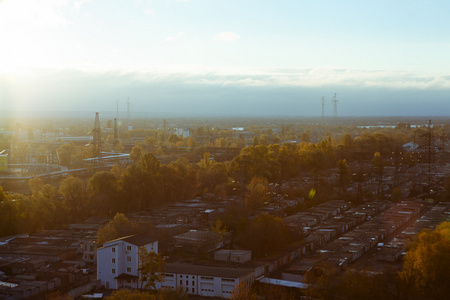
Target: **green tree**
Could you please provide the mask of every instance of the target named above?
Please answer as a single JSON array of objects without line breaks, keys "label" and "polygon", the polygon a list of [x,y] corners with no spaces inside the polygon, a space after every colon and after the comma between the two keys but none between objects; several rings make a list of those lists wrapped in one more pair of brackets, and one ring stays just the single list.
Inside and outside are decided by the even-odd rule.
[{"label": "green tree", "polygon": [[155,289],[156,283],[162,281],[163,279],[164,265],[165,263],[161,255],[156,253],[153,251],[149,251],[143,246],[139,248],[138,254],[139,258],[139,268],[140,280],[141,284],[140,289]]}]

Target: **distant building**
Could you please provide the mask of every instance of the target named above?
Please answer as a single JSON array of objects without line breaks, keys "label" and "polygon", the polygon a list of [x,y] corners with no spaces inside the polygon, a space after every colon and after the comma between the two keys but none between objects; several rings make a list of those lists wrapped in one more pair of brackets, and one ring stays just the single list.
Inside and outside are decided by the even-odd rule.
[{"label": "distant building", "polygon": [[403,149],[405,149],[407,151],[413,151],[419,148],[419,145],[418,144],[413,142],[408,142],[410,143],[407,143],[403,145],[402,144]]},{"label": "distant building", "polygon": [[97,279],[108,289],[133,288],[139,288],[140,284],[138,267],[139,269],[139,258],[138,251],[139,247],[145,247],[150,252],[152,251],[158,254],[158,241],[153,238],[146,235],[133,235],[106,242],[102,248],[97,249]]},{"label": "distant building", "polygon": [[176,128],[176,135],[180,137],[186,138],[190,136],[190,130],[186,128]]},{"label": "distant building", "polygon": [[230,233],[225,233],[222,235],[216,232],[212,231],[200,231],[192,230],[185,233],[174,237],[174,242],[175,246],[185,251],[196,253],[203,253],[223,247],[226,244],[230,237]]},{"label": "distant building", "polygon": [[223,250],[219,250],[214,253],[214,260],[221,261],[234,262],[239,263],[243,263],[247,262],[251,260],[251,251],[249,250],[229,250],[221,249]]},{"label": "distant building", "polygon": [[234,290],[242,283],[249,285],[255,280],[255,270],[247,268],[235,268],[197,265],[174,263],[165,265],[164,279],[161,283],[157,283],[157,288],[173,289],[182,288],[189,294],[194,295],[213,297],[230,298]]},{"label": "distant building", "polygon": [[8,167],[8,155],[6,154],[0,154],[0,171],[7,171]]}]

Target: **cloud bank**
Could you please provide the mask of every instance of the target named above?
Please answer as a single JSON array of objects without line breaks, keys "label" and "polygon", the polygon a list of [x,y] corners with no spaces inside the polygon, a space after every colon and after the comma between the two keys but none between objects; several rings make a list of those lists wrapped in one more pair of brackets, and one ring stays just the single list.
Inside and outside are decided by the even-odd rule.
[{"label": "cloud bank", "polygon": [[139,112],[160,113],[178,115],[206,115],[223,116],[238,115],[319,116],[321,112],[321,99],[323,95],[326,100],[325,111],[328,116],[332,116],[332,97],[335,92],[339,100],[338,115],[343,116],[437,116],[450,115],[450,76],[439,75],[431,76],[400,72],[344,70],[340,69],[320,69],[298,70],[291,69],[249,70],[223,69],[219,71],[198,68],[194,71],[153,72],[114,70],[103,72],[72,70],[40,70],[31,73],[0,75],[0,98],[6,99],[0,105],[0,110],[75,111],[114,111],[116,100],[123,104],[121,110],[126,110],[125,101],[129,96],[132,102],[132,110]]}]

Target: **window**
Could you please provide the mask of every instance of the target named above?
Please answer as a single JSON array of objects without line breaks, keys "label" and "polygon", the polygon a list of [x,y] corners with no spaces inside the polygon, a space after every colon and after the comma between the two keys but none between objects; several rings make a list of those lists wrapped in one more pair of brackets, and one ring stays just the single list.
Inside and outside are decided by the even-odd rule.
[{"label": "window", "polygon": [[206,277],[202,276],[201,278],[200,276],[201,280],[206,280],[211,281],[215,280],[211,277]]},{"label": "window", "polygon": [[222,278],[222,281],[225,282],[235,282],[235,280],[233,279]]},{"label": "window", "polygon": [[131,256],[127,256],[127,262],[131,262]]},{"label": "window", "polygon": [[112,263],[115,263],[116,262],[114,257],[113,259],[112,257]]},{"label": "window", "polygon": [[195,281],[192,281],[192,285],[195,285]]},{"label": "window", "polygon": [[94,246],[90,245],[89,247],[89,251],[94,251]]},{"label": "window", "polygon": [[112,274],[115,274],[115,269],[112,269]]},{"label": "window", "polygon": [[131,271],[131,267],[127,267],[127,272],[130,273]]},{"label": "window", "polygon": [[114,253],[117,252],[114,250],[116,250],[114,246],[112,249],[113,254]]},{"label": "window", "polygon": [[131,251],[131,246],[127,246],[126,250],[129,251]]},{"label": "window", "polygon": [[192,293],[195,293],[195,290],[196,289],[192,288]]},{"label": "window", "polygon": [[182,285],[182,280],[180,280],[180,285]]},{"label": "window", "polygon": [[186,280],[186,285],[188,285],[188,280]]}]

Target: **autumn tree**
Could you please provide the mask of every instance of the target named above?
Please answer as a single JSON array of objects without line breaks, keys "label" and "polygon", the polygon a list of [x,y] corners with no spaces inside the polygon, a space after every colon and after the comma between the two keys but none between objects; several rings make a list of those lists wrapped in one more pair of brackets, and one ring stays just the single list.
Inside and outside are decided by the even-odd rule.
[{"label": "autumn tree", "polygon": [[83,216],[86,216],[86,214],[89,204],[86,191],[86,185],[80,178],[71,176],[70,175],[62,181],[60,185],[59,192],[64,198],[65,201],[70,210],[70,213],[73,218],[78,219]]},{"label": "autumn tree", "polygon": [[70,144],[64,144],[60,146],[57,150],[57,154],[59,162],[60,165],[68,167],[70,166],[72,161],[72,157],[76,152],[76,146],[72,143]]},{"label": "autumn tree", "polygon": [[130,223],[128,218],[122,213],[117,213],[111,221],[106,225],[98,230],[97,235],[97,242],[98,246],[102,245],[106,242],[114,239],[130,235],[137,233],[138,230],[136,224]]},{"label": "autumn tree", "polygon": [[410,245],[403,264],[403,270],[398,273],[404,284],[408,289],[407,291],[410,295],[418,293],[425,299],[446,299],[450,293],[450,234],[450,222],[443,222],[433,231],[425,229],[418,234],[412,244]]},{"label": "autumn tree", "polygon": [[375,173],[377,174],[378,184],[378,188],[377,193],[380,194],[381,190],[383,177],[384,163],[381,156],[380,152],[376,152],[375,151],[374,156],[371,162]]},{"label": "autumn tree", "polygon": [[120,198],[119,187],[118,180],[113,173],[105,171],[95,173],[88,181],[87,188],[88,194],[92,202],[91,205],[99,214],[103,214],[107,216],[111,216],[122,209],[125,203],[119,202]]},{"label": "autumn tree", "polygon": [[239,244],[243,247],[251,250],[254,257],[263,257],[283,248],[288,243],[288,233],[281,219],[268,214],[262,214],[250,221],[247,227],[239,235]]},{"label": "autumn tree", "polygon": [[135,146],[133,147],[131,152],[130,155],[130,159],[131,159],[135,162],[137,162],[143,157],[145,153],[143,148],[142,147],[139,142],[136,142]]},{"label": "autumn tree", "polygon": [[124,193],[127,194],[130,200],[127,206],[126,210],[142,210],[148,207],[156,205],[161,198],[163,191],[161,188],[162,184],[162,180],[161,165],[158,159],[151,153],[147,153],[137,163],[127,167],[124,171],[121,178]]},{"label": "autumn tree", "polygon": [[347,163],[345,159],[337,161],[337,165],[339,170],[339,185],[343,193],[345,190],[345,185],[347,177],[349,173],[349,169]]},{"label": "autumn tree", "polygon": [[235,300],[257,300],[258,298],[257,294],[251,291],[251,286],[242,282],[240,282],[238,286],[234,289],[231,295],[230,299]]},{"label": "autumn tree", "polygon": [[255,176],[247,186],[246,193],[246,205],[251,209],[256,209],[262,207],[269,198],[267,194],[269,192],[267,179]]},{"label": "autumn tree", "polygon": [[139,258],[139,270],[140,280],[141,284],[140,289],[155,289],[156,283],[163,281],[164,264],[165,263],[162,256],[158,254],[153,251],[149,251],[143,246],[139,248],[138,254]]}]

